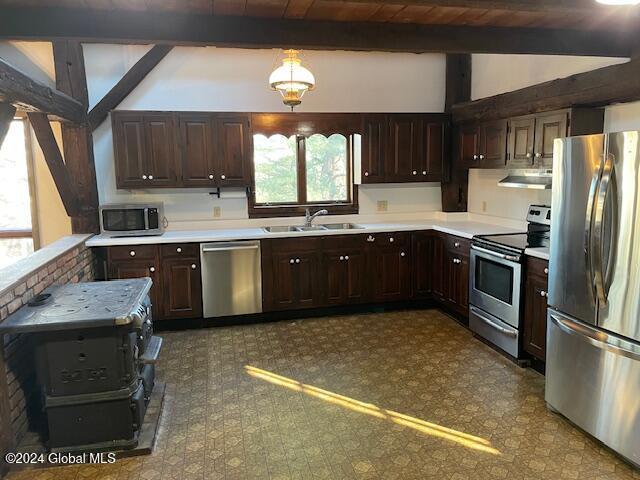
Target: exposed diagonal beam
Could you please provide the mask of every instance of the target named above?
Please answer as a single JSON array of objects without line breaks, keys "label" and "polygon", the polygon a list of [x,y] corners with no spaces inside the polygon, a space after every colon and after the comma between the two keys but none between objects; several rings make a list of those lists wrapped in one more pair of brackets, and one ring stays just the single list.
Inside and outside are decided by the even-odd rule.
[{"label": "exposed diagonal beam", "polygon": [[88,122],[91,130],[95,130],[106,118],[109,112],[118,106],[160,61],[172,50],[173,46],[167,45],[155,45],[152,49],[147,52],[122,78],[91,110],[88,115]]},{"label": "exposed diagonal beam", "polygon": [[0,147],[1,147],[5,137],[15,116],[16,109],[13,105],[4,103],[0,103]]},{"label": "exposed diagonal beam", "polygon": [[349,22],[262,18],[142,12],[103,11],[59,8],[16,8],[4,8],[0,20],[0,39],[74,39],[85,42],[138,43],[185,45],[210,45],[255,48],[289,48],[293,46],[306,49],[332,50],[337,49],[368,51],[434,52],[455,53],[508,53],[609,56],[628,57],[633,46],[631,37],[619,32],[602,31],[592,32],[562,29],[507,28],[360,22]]},{"label": "exposed diagonal beam", "polygon": [[86,109],[81,103],[57,90],[51,88],[31,78],[19,70],[0,58],[0,102],[8,103],[28,112],[40,112],[64,120],[79,124],[86,122]]},{"label": "exposed diagonal beam", "polygon": [[79,213],[79,205],[75,186],[67,169],[47,116],[41,113],[29,112],[28,117],[37,139],[58,191],[63,204],[68,216],[72,217]]},{"label": "exposed diagonal beam", "polygon": [[466,103],[454,105],[452,110],[454,122],[459,122],[505,118],[537,112],[553,110],[575,106],[601,106],[614,103],[640,100],[640,59],[634,59],[626,63],[614,65],[550,81],[502,94]]}]

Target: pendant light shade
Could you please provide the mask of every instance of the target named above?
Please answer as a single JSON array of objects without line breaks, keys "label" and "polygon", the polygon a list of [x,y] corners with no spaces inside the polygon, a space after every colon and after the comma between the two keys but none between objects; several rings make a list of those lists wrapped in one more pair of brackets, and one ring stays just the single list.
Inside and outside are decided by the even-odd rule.
[{"label": "pendant light shade", "polygon": [[274,90],[278,91],[282,95],[284,104],[293,108],[301,103],[301,99],[307,90],[313,90],[315,86],[315,79],[312,73],[306,68],[302,66],[301,59],[298,57],[299,51],[291,49],[284,51],[285,56],[282,61],[282,65],[275,69],[271,74],[269,78],[270,87]]}]

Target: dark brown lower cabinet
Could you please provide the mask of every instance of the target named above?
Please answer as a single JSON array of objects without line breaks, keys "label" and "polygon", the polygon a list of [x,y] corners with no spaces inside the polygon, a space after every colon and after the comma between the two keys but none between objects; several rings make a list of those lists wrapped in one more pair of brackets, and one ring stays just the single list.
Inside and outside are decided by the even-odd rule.
[{"label": "dark brown lower cabinet", "polygon": [[460,313],[466,315],[468,310],[469,290],[469,256],[456,251],[448,250],[445,262],[447,266],[445,269],[446,283],[446,292],[445,299],[449,306]]},{"label": "dark brown lower cabinet", "polygon": [[362,235],[348,235],[350,236],[326,237],[322,249],[322,263],[321,270],[322,282],[321,286],[324,294],[323,302],[327,305],[341,305],[363,303],[368,299],[368,277],[366,253],[363,247],[364,240]]},{"label": "dark brown lower cabinet", "polygon": [[423,232],[415,232],[412,236],[412,256],[413,260],[412,277],[412,292],[414,298],[429,298],[433,293],[435,276],[434,273],[434,244],[437,236],[434,232],[428,231]]},{"label": "dark brown lower cabinet", "polygon": [[548,278],[547,280],[548,268],[548,262],[537,258],[527,257],[526,268],[524,321],[523,328],[523,347],[526,352],[539,359],[545,362],[546,352],[547,299]]},{"label": "dark brown lower cabinet", "polygon": [[199,244],[173,244],[169,245],[151,245],[119,246],[107,248],[107,280],[150,277],[153,283],[150,295],[153,311],[154,320],[182,318],[196,318],[202,316],[202,300],[199,252]]},{"label": "dark brown lower cabinet", "polygon": [[377,234],[369,249],[370,260],[369,264],[373,269],[371,277],[374,282],[373,287],[373,300],[380,302],[408,300],[411,295],[411,249],[410,234],[404,233]]}]

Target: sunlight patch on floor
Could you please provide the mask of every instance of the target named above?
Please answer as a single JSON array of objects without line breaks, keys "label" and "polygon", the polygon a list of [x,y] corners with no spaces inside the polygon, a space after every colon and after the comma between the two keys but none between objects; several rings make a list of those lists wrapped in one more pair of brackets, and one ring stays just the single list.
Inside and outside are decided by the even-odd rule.
[{"label": "sunlight patch on floor", "polygon": [[407,415],[381,408],[373,404],[364,402],[291,379],[247,364],[244,369],[251,377],[266,381],[273,384],[320,399],[329,403],[371,416],[389,421],[393,423],[413,429],[425,434],[453,442],[467,448],[495,455],[501,455],[500,451],[492,447],[488,440],[429,422]]}]

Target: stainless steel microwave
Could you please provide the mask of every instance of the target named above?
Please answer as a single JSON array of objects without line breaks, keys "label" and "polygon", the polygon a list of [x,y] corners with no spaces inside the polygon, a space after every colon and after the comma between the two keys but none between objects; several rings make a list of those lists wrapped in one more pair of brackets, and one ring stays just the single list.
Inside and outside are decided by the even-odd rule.
[{"label": "stainless steel microwave", "polygon": [[162,203],[145,203],[143,204],[108,204],[100,207],[100,224],[102,233],[113,237],[126,236],[161,235],[164,231],[164,211]]}]

